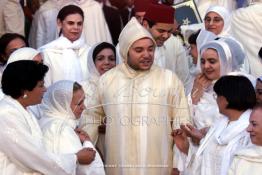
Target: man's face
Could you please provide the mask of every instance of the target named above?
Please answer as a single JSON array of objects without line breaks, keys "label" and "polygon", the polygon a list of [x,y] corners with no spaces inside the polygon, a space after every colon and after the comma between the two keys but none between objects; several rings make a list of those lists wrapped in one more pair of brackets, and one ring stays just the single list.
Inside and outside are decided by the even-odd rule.
[{"label": "man's face", "polygon": [[153,63],[154,59],[154,52],[155,48],[154,44],[152,40],[148,38],[142,38],[142,39],[135,41],[131,46],[128,52],[127,64],[133,69],[142,71],[149,70],[151,67]]},{"label": "man's face", "polygon": [[157,23],[151,28],[149,28],[149,31],[155,40],[158,47],[159,47],[163,46],[164,42],[169,38],[172,33],[174,28],[174,24],[161,23]]}]

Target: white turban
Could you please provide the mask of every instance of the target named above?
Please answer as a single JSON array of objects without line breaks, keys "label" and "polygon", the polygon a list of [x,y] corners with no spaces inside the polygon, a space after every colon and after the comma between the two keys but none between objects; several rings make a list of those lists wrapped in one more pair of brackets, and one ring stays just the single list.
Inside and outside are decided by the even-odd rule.
[{"label": "white turban", "polygon": [[26,47],[22,48],[21,48],[12,53],[9,58],[7,62],[7,65],[13,62],[21,60],[33,60],[35,56],[39,54],[40,52],[32,48]]},{"label": "white turban", "polygon": [[119,39],[119,43],[120,53],[121,57],[125,60],[127,59],[129,49],[134,42],[138,40],[143,38],[147,38],[151,39],[154,43],[155,45],[155,42],[151,34],[137,21],[135,17],[133,17],[126,25],[120,34]]}]

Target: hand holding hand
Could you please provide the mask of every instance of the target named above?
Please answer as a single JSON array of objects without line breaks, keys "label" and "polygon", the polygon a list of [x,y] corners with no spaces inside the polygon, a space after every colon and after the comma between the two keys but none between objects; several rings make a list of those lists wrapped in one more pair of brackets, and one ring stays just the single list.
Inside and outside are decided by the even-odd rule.
[{"label": "hand holding hand", "polygon": [[83,148],[83,149],[79,151],[76,153],[78,162],[80,163],[78,164],[88,164],[92,163],[92,162],[95,158],[96,151],[94,149],[90,148]]}]

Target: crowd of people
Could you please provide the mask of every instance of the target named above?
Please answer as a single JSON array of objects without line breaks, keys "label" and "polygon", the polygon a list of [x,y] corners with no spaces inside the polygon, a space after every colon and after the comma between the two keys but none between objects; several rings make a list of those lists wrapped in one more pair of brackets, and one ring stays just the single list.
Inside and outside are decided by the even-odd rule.
[{"label": "crowd of people", "polygon": [[251,173],[256,175],[262,174],[262,36],[260,32],[262,17],[262,0],[247,1],[243,0],[194,0],[203,23],[184,26],[176,22],[174,4],[183,2],[183,0],[124,0],[125,5],[118,9],[114,0],[33,0],[29,2],[17,0],[1,0],[0,5],[0,77],[1,81],[0,96],[0,174],[7,175],[19,174],[46,175],[173,175],[239,175]]}]

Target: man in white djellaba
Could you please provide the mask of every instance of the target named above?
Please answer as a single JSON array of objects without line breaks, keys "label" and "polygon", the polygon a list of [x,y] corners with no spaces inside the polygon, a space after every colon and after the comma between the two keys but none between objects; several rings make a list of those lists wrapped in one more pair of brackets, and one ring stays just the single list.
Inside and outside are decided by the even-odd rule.
[{"label": "man in white djellaba", "polygon": [[[121,33],[119,39],[120,52],[124,62],[103,74],[98,83],[98,99],[96,111],[97,117],[106,117],[106,126],[105,143],[106,147],[105,158],[106,175],[128,175],[132,174],[147,175],[165,175],[170,174],[173,169],[173,145],[171,135],[172,128],[176,128],[181,123],[188,123],[189,113],[183,85],[176,75],[170,71],[159,67],[153,64],[154,58],[155,43],[150,33],[133,17],[125,27]],[[81,126],[85,126],[85,120],[83,119]]]}]

